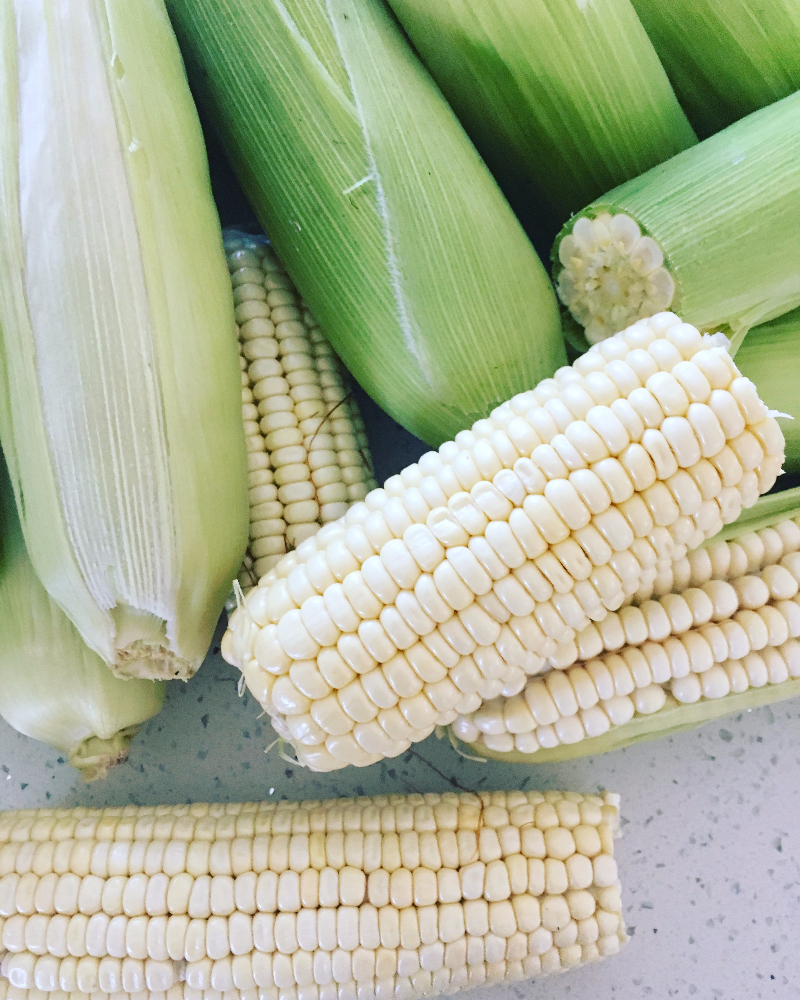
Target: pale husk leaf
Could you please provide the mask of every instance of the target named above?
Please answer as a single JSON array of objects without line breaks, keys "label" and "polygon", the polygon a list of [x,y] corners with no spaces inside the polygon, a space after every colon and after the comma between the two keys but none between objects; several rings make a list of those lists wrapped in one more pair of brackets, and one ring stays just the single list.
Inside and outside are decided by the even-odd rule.
[{"label": "pale husk leaf", "polygon": [[115,679],[101,658],[84,644],[74,626],[42,587],[27,555],[4,463],[0,455],[0,662],[0,714],[16,731],[44,742],[68,755],[71,763],[88,779],[103,777],[109,769],[127,756],[128,744],[140,725],[157,713],[162,705],[166,686],[161,682]]},{"label": "pale husk leaf", "polygon": [[118,0],[45,0],[45,4],[5,4],[0,12],[4,104],[0,110],[0,263],[8,279],[0,290],[0,310],[10,407],[0,429],[32,562],[49,593],[65,609],[87,643],[120,673],[144,676],[189,676],[202,661],[247,539],[247,487],[232,303],[200,131],[174,38],[160,0],[130,6]]}]

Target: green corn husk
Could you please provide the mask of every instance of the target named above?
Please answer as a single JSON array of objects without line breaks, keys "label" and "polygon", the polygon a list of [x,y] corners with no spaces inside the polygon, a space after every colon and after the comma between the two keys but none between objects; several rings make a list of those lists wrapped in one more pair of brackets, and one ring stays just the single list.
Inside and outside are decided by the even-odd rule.
[{"label": "green corn husk", "polygon": [[[740,693],[730,693],[718,699],[704,699],[690,704],[680,703],[668,692],[663,707],[652,714],[636,715],[624,725],[613,726],[600,736],[586,738],[575,743],[541,748],[530,754],[514,750],[505,752],[491,749],[484,744],[463,743],[451,730],[449,734],[451,741],[471,756],[479,756],[510,763],[543,764],[557,762],[604,753],[665,736],[670,736],[697,728],[719,718],[800,696],[800,677],[791,677],[778,684],[767,683],[764,687],[751,687]],[[762,496],[753,507],[744,510],[736,521],[726,526],[715,536],[704,543],[705,548],[768,528],[786,519],[795,519],[796,524],[800,515],[800,487],[778,493]]]},{"label": "green corn husk", "polygon": [[601,0],[589,3],[572,0],[481,0],[390,0],[392,8],[487,164],[501,181],[510,176],[532,178],[565,217],[608,189],[638,175],[698,141],[629,0]]},{"label": "green corn husk", "polygon": [[800,308],[753,329],[746,335],[736,354],[736,366],[759,387],[759,393],[770,408],[791,415],[794,419],[780,422],[785,440],[786,456],[784,467],[787,472],[800,472]]},{"label": "green corn husk", "polygon": [[698,133],[706,137],[739,119],[800,89],[800,7],[796,0],[669,0],[631,0],[668,74],[679,99]]},{"label": "green corn husk", "polygon": [[732,335],[734,351],[748,329],[800,306],[800,92],[759,111],[596,200],[566,224],[553,248],[554,275],[560,296],[592,344],[644,317],[668,308],[702,330],[723,330]]},{"label": "green corn husk", "polygon": [[199,101],[217,130],[245,191],[288,270],[343,362],[365,389],[399,423],[431,445],[437,445],[565,362],[555,301],[542,266],[497,187],[451,111],[379,0],[243,0],[234,4],[208,0],[169,0],[169,9]]},{"label": "green corn husk", "polygon": [[248,526],[246,461],[241,419],[241,394],[230,287],[200,129],[177,47],[161,0],[96,0],[75,4],[45,1],[0,4],[0,431],[31,561],[46,590],[72,620],[85,642],[120,674],[147,677],[187,677],[201,664],[245,548]]},{"label": "green corn husk", "polygon": [[141,724],[159,712],[162,706],[166,685],[159,682],[116,679],[102,660],[83,643],[76,629],[41,585],[28,558],[5,465],[0,454],[0,650],[0,715],[16,730],[64,752],[86,780],[105,777],[111,767],[127,756],[129,743]]}]

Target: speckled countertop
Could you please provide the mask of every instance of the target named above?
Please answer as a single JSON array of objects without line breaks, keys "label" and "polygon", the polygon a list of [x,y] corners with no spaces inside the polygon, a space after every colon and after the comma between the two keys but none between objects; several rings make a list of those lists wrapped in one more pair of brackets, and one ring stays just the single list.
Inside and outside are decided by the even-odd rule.
[{"label": "speckled countertop", "polygon": [[[478,763],[459,757],[447,742],[432,737],[395,761],[318,776],[290,765],[274,751],[263,753],[273,733],[251,696],[237,697],[237,672],[214,654],[190,683],[171,685],[164,710],[136,737],[129,760],[102,783],[84,786],[61,756],[44,745],[21,736],[0,720],[0,808],[254,800],[273,796],[294,799],[416,791],[558,788],[587,791],[605,788],[622,794],[623,836],[616,847],[623,885],[623,909],[632,940],[619,956],[556,978],[473,991],[474,1000],[509,1000],[513,997],[555,1000],[632,1000],[674,997],[707,1000],[794,1000],[800,991],[800,699],[714,722],[702,729],[594,758],[538,767]],[[419,457],[423,447],[367,405],[377,475],[382,479]]]}]

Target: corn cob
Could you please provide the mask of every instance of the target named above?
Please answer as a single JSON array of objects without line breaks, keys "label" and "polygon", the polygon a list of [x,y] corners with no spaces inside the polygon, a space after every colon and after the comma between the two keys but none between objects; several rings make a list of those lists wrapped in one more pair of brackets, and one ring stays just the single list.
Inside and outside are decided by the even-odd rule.
[{"label": "corn cob", "polygon": [[432,995],[482,983],[528,978],[573,967],[617,952],[626,939],[612,838],[618,831],[618,795],[512,792],[417,794],[323,801],[89,809],[46,809],[0,813],[0,973],[15,990],[63,991],[72,994],[141,994],[199,1000],[208,989],[234,996],[288,1000],[298,995],[335,1000]]},{"label": "corn cob", "polygon": [[668,4],[655,0],[633,0],[633,4],[670,78],[678,97],[699,134],[704,137],[724,128],[733,122],[800,89],[800,10],[795,0],[674,0]]},{"label": "corn cob", "polygon": [[[587,754],[624,745],[628,740],[700,723],[715,716],[800,694],[800,518],[780,511],[797,510],[800,489],[762,500],[750,514],[766,513],[766,525],[749,531],[746,517],[739,534],[717,540],[688,554],[661,577],[657,600],[650,600],[651,590],[637,596],[637,603],[590,626],[549,660],[543,677],[529,683],[521,694],[511,699],[498,698],[452,724],[453,735],[483,752],[520,755],[560,759],[566,746]],[[684,713],[687,705],[720,700],[709,712]],[[660,716],[650,728],[640,717]]]},{"label": "corn cob", "polygon": [[277,733],[294,744],[300,761],[317,770],[368,764],[400,753],[432,731],[478,709],[486,698],[517,695],[558,649],[657,579],[666,567],[715,534],[773,485],[783,459],[782,433],[748,380],[742,379],[718,337],[703,336],[672,314],[661,314],[603,342],[534,390],[520,395],[390,480],[275,566],[232,617],[222,645],[223,657],[239,666],[252,693],[271,716]]},{"label": "corn cob", "polygon": [[698,141],[630,0],[596,0],[588,5],[569,0],[483,0],[471,3],[455,0],[391,0],[391,7],[481,155],[501,183],[524,177],[554,203],[562,220],[607,189],[634,177]]},{"label": "corn cob", "polygon": [[250,496],[250,540],[247,559],[239,578],[243,587],[253,586],[286,552],[317,531],[320,525],[341,517],[353,501],[362,500],[375,485],[369,463],[369,448],[357,404],[345,387],[343,367],[267,241],[230,231],[225,234],[225,246],[233,290],[242,377],[242,412],[247,443]]}]

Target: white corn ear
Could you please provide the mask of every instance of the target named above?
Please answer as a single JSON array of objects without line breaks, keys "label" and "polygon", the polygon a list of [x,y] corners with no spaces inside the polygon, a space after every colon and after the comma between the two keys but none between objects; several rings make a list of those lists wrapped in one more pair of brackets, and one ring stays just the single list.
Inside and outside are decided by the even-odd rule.
[{"label": "white corn ear", "polygon": [[721,337],[704,335],[667,312],[641,322],[602,343],[534,389],[516,397],[373,492],[278,563],[233,615],[222,645],[223,655],[242,669],[250,690],[271,716],[279,735],[292,741],[301,761],[318,770],[366,764],[401,753],[433,730],[479,708],[483,700],[515,694],[592,621],[600,622],[748,507],[773,485],[783,459],[783,435],[749,381],[740,376]]},{"label": "white corn ear", "polygon": [[375,1000],[388,996],[427,997],[476,985],[538,977],[616,954],[626,941],[614,844],[619,827],[619,797],[613,793],[501,792],[396,795],[315,801],[66,810],[45,809],[0,813],[0,1000],[34,1000],[42,995],[166,997],[181,1000],[222,992],[229,998],[290,1000],[300,992]]}]

